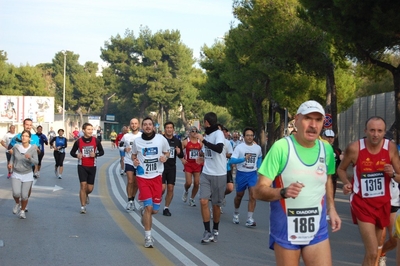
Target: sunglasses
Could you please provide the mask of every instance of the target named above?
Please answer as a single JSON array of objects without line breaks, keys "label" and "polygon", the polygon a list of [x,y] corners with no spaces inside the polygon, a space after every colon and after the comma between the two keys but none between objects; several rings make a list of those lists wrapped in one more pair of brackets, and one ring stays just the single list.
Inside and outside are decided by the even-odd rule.
[{"label": "sunglasses", "polygon": [[198,131],[197,130],[193,130],[190,132],[194,133],[198,133]]}]

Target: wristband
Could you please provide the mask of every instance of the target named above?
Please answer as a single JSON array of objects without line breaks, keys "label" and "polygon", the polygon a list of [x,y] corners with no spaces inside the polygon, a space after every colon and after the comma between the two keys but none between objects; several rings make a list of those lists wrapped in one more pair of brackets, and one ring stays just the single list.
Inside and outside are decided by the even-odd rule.
[{"label": "wristband", "polygon": [[280,195],[283,199],[287,199],[286,194],[286,192],[287,188],[282,188],[280,191]]}]

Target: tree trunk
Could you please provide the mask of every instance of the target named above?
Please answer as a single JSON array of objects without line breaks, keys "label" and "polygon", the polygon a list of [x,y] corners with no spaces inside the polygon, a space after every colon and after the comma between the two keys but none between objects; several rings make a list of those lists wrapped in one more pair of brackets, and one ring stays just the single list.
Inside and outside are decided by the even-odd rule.
[{"label": "tree trunk", "polygon": [[[334,66],[333,64],[329,64],[329,66],[327,70],[326,80],[327,100],[326,112],[331,114],[332,118],[332,130],[337,133],[338,132],[337,115],[337,100],[336,87],[334,71]],[[338,138],[335,138],[334,145],[335,149],[339,147],[339,143]]]}]

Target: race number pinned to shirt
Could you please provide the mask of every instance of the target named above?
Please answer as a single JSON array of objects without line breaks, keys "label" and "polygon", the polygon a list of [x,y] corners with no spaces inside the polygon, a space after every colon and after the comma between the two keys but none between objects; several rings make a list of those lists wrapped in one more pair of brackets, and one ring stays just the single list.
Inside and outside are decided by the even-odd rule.
[{"label": "race number pinned to shirt", "polygon": [[191,149],[189,152],[189,159],[197,159],[199,156],[199,150],[197,149]]},{"label": "race number pinned to shirt", "polygon": [[92,146],[86,146],[82,147],[82,156],[85,157],[90,157],[90,153],[93,152],[94,152],[94,147]]},{"label": "race number pinned to shirt", "polygon": [[248,159],[246,160],[245,161],[243,166],[248,169],[253,169],[255,168],[256,160],[256,154],[252,153],[245,153],[245,158],[248,154],[250,155]]},{"label": "race number pinned to shirt", "polygon": [[144,162],[145,168],[145,172],[146,174],[155,173],[157,172],[158,158],[154,158],[152,159],[145,159]]},{"label": "race number pinned to shirt", "polygon": [[307,244],[312,240],[313,240],[320,227],[320,223],[321,215],[317,206],[312,208],[303,208],[299,209],[289,208],[287,209],[288,235],[288,239],[291,243],[296,245]]},{"label": "race number pinned to shirt", "polygon": [[385,195],[384,177],[384,173],[382,172],[374,172],[370,173],[362,173],[361,176],[361,187],[362,197],[364,198],[368,198],[377,197]]},{"label": "race number pinned to shirt", "polygon": [[170,153],[169,157],[172,158],[176,157],[175,156],[175,147],[171,147],[170,145]]},{"label": "race number pinned to shirt", "polygon": [[212,159],[212,150],[206,147],[205,146],[204,153],[204,158]]}]

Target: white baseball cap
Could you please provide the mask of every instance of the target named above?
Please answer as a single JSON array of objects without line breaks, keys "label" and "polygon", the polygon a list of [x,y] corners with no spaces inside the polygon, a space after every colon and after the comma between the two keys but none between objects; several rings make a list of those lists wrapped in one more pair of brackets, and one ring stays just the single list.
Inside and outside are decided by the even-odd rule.
[{"label": "white baseball cap", "polygon": [[324,131],[324,135],[327,137],[335,137],[335,134],[333,130],[328,129]]},{"label": "white baseball cap", "polygon": [[313,100],[309,100],[301,104],[297,111],[297,114],[300,114],[305,115],[310,113],[317,112],[325,116],[325,112],[323,107],[317,102]]}]

